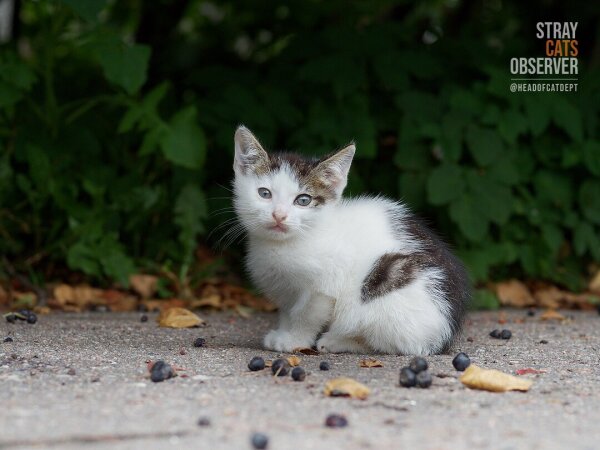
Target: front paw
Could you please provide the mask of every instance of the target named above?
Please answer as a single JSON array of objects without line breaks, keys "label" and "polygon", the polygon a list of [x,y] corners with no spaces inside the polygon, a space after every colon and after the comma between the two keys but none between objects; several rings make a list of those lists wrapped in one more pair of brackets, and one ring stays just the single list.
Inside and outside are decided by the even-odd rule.
[{"label": "front paw", "polygon": [[321,339],[318,340],[316,346],[318,351],[322,353],[368,353],[368,349],[364,345],[360,344],[357,340],[350,338],[334,335],[329,332],[322,335]]},{"label": "front paw", "polygon": [[264,346],[268,349],[280,352],[291,352],[297,348],[305,348],[313,346],[313,341],[309,338],[297,335],[285,330],[272,330],[264,337]]}]

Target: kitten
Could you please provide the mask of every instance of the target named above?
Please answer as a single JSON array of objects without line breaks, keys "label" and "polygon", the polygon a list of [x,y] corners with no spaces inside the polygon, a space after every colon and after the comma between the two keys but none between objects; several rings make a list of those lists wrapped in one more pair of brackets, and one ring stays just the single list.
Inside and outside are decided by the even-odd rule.
[{"label": "kitten", "polygon": [[459,332],[470,293],[468,277],[462,264],[441,240],[425,227],[400,203],[380,197],[341,198],[356,148],[351,144],[334,154],[320,159],[310,159],[291,153],[267,153],[248,129],[240,125],[235,134],[234,185],[234,204],[236,212],[250,239],[246,264],[253,281],[279,308],[279,328],[269,332],[264,339],[265,348],[290,353],[294,348],[315,346],[321,352],[386,353],[412,355],[430,355],[448,350],[455,336]]}]

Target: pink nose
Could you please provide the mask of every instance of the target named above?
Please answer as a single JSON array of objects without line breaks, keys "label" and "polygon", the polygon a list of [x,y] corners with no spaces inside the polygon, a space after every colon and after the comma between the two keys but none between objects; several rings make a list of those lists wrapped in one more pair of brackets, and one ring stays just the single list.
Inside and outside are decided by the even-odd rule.
[{"label": "pink nose", "polygon": [[285,221],[287,217],[287,214],[275,212],[274,213],[273,211],[272,216],[275,220],[277,223],[281,223]]}]

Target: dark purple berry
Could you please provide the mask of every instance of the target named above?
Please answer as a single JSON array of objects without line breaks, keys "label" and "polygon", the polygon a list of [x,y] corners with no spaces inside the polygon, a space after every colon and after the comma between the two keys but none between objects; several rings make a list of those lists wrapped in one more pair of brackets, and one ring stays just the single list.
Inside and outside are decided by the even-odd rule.
[{"label": "dark purple berry", "polygon": [[536,312],[535,310],[531,309],[530,308],[527,312],[527,316],[531,317],[535,316]]},{"label": "dark purple berry", "polygon": [[142,322],[143,323],[148,321],[148,316],[144,314],[140,318],[140,322]]},{"label": "dark purple berry", "polygon": [[252,371],[256,371],[263,370],[265,367],[265,362],[263,358],[257,356],[252,358],[248,365],[249,370]]},{"label": "dark purple berry", "polygon": [[538,342],[541,344],[547,344],[550,342],[548,341],[543,339]]},{"label": "dark purple berry", "polygon": [[252,436],[251,441],[253,448],[258,449],[266,449],[268,445],[268,438],[265,434],[261,433],[254,433]]},{"label": "dark purple berry", "polygon": [[497,329],[495,329],[488,334],[493,338],[500,339],[501,331]]},{"label": "dark purple berry", "polygon": [[452,363],[454,367],[457,371],[464,371],[471,363],[470,359],[468,355],[462,352],[456,355],[453,360]]},{"label": "dark purple berry", "polygon": [[416,357],[414,358],[413,358],[409,365],[410,369],[416,374],[426,370],[428,369],[428,364],[426,360],[424,358],[420,357]]},{"label": "dark purple berry", "polygon": [[17,316],[15,314],[11,313],[5,316],[6,321],[10,323],[15,323],[16,319],[17,321]]},{"label": "dark purple berry", "polygon": [[291,372],[291,376],[294,381],[304,381],[306,377],[306,373],[304,369],[301,367],[294,367]]},{"label": "dark purple berry", "polygon": [[325,424],[327,427],[336,428],[340,428],[348,426],[348,422],[345,416],[337,414],[329,414],[326,419]]},{"label": "dark purple berry", "polygon": [[193,346],[196,347],[202,347],[204,346],[206,341],[205,340],[204,338],[198,338],[194,340]]},{"label": "dark purple berry", "polygon": [[327,371],[330,370],[330,366],[329,362],[325,361],[322,361],[319,366],[319,369],[323,371]]},{"label": "dark purple berry", "polygon": [[164,361],[160,360],[154,363],[151,370],[151,380],[154,382],[161,382],[167,379],[174,377],[175,373],[172,367]]},{"label": "dark purple berry", "polygon": [[9,336],[10,337],[6,337],[3,341],[5,343],[13,342],[13,338]]},{"label": "dark purple berry", "polygon": [[416,375],[414,371],[409,367],[405,367],[400,370],[400,374],[399,381],[401,386],[406,387],[412,387],[416,385]]},{"label": "dark purple berry", "polygon": [[507,340],[511,338],[512,334],[510,330],[506,329],[503,329],[500,334],[500,338],[503,339]]},{"label": "dark purple berry", "polygon": [[432,378],[431,374],[427,371],[422,371],[416,375],[416,382],[418,387],[423,388],[427,388],[431,386],[432,382]]},{"label": "dark purple berry", "polygon": [[287,360],[283,359],[277,359],[273,361],[271,369],[273,374],[279,376],[284,376],[288,374],[290,367],[289,363]]},{"label": "dark purple berry", "polygon": [[26,317],[27,322],[30,324],[35,324],[37,321],[37,315],[33,312],[30,311],[28,315]]},{"label": "dark purple berry", "polygon": [[207,417],[202,417],[198,420],[197,425],[202,427],[206,427],[211,425],[211,422],[209,418]]}]

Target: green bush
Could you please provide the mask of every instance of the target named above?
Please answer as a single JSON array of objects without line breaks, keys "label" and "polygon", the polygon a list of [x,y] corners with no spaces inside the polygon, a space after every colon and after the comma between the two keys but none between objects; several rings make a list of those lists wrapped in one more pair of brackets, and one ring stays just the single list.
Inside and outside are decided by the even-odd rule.
[{"label": "green bush", "polygon": [[[0,251],[33,273],[48,273],[47,267],[65,264],[95,278],[125,283],[132,271],[165,264],[184,277],[192,264],[198,239],[208,239],[208,232],[230,216],[211,214],[229,205],[226,187],[231,177],[232,132],[240,122],[250,126],[269,149],[285,147],[313,154],[324,154],[355,138],[359,148],[349,184],[350,193],[374,192],[402,198],[420,214],[429,218],[465,259],[476,281],[517,275],[548,279],[575,289],[581,286],[588,262],[600,260],[600,146],[598,139],[599,73],[588,66],[583,36],[593,31],[596,17],[587,3],[569,4],[569,14],[578,14],[581,51],[579,93],[510,93],[509,57],[542,56],[542,47],[535,37],[536,12],[524,14],[515,0],[498,9],[490,3],[295,1],[278,4],[251,1],[117,2],[64,0],[21,3],[19,36],[0,50]],[[555,18],[568,13],[553,4]]]}]

